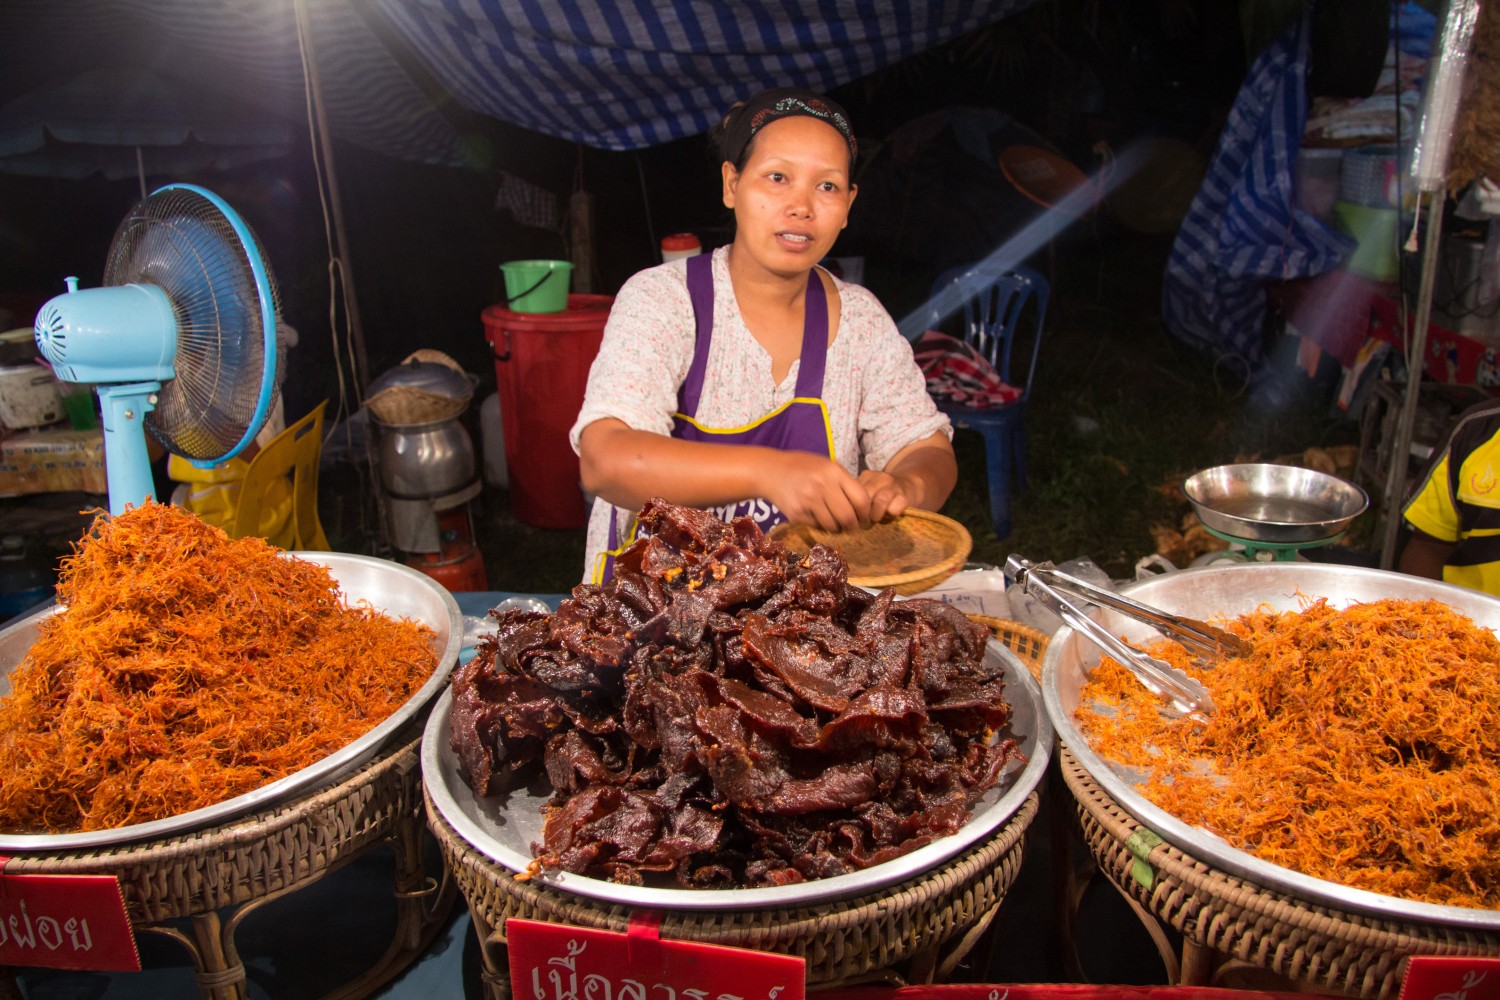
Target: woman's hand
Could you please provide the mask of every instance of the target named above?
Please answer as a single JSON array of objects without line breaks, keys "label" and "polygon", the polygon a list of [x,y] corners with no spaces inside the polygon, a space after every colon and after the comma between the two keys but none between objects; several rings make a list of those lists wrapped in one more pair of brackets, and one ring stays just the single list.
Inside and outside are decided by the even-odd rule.
[{"label": "woman's hand", "polygon": [[912,505],[911,494],[916,493],[915,484],[901,479],[884,470],[865,470],[858,478],[870,497],[866,517],[866,523],[876,523],[898,515]]},{"label": "woman's hand", "polygon": [[787,462],[775,475],[774,483],[781,496],[767,487],[765,495],[776,503],[791,521],[811,524],[828,531],[849,531],[894,517],[913,506],[934,510],[942,506],[956,483],[957,467],[951,444],[944,433],[938,432],[901,450],[883,470],[866,469],[855,480],[838,463],[806,453],[784,453]]},{"label": "woman's hand", "polygon": [[801,451],[774,452],[771,474],[764,480],[761,492],[778,507],[791,522],[813,525],[825,531],[836,532],[852,530],[869,523],[870,495],[865,485],[837,463],[823,456]]},{"label": "woman's hand", "polygon": [[776,504],[789,519],[831,531],[849,530],[868,522],[870,497],[859,481],[839,464],[818,454],[765,447],[686,441],[630,428],[619,421],[608,417],[587,426],[581,434],[580,469],[584,486],[597,496],[625,509],[637,509],[653,496],[688,506],[709,507],[762,496]]},{"label": "woman's hand", "polygon": [[957,481],[957,465],[950,441],[944,433],[936,432],[927,438],[911,443],[896,454],[882,471],[867,470],[860,477],[872,497],[867,515],[871,522],[898,515],[910,506],[935,511],[945,503]]},{"label": "woman's hand", "polygon": [[691,442],[630,428],[608,417],[587,426],[581,436],[580,461],[583,483],[593,494],[626,509],[637,509],[653,496],[689,506],[707,507],[760,496],[774,502],[789,520],[833,532],[853,530],[901,513],[910,505],[934,510],[943,504],[956,481],[956,465],[950,443],[941,432],[900,450],[884,470],[867,470],[857,478],[832,459],[814,453],[762,447]]}]

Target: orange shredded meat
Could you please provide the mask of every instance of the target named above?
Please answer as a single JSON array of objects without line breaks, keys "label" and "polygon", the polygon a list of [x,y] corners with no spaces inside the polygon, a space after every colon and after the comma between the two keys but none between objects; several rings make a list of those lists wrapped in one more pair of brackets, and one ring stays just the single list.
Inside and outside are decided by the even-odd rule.
[{"label": "orange shredded meat", "polygon": [[289,555],[258,538],[233,539],[182,508],[149,502],[114,517],[101,513],[61,567],[57,597],[64,610],[40,620],[36,642],[8,678],[12,689],[0,702],[0,829],[21,833],[62,833],[116,828],[171,816],[231,799],[288,775],[348,745],[395,712],[431,676],[436,664],[431,628],[344,601],[328,568]]},{"label": "orange shredded meat", "polygon": [[1252,653],[1204,668],[1173,640],[1154,642],[1147,649],[1206,684],[1217,708],[1206,724],[1165,714],[1162,704],[1113,659],[1105,657],[1084,686],[1076,718],[1095,753],[1147,774],[1136,789],[1156,806],[1268,862],[1321,879],[1380,894],[1444,905],[1491,909],[1500,907],[1500,646],[1494,634],[1439,601],[1380,600],[1336,610],[1320,598],[1299,612],[1256,611],[1227,625],[1252,643]]}]

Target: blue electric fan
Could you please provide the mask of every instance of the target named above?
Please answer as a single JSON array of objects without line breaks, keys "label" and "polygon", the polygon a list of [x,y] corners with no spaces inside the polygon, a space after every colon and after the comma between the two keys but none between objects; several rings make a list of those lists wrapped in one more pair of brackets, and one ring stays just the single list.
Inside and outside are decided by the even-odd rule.
[{"label": "blue electric fan", "polygon": [[190,184],[165,185],[140,202],[119,225],[110,248],[101,287],[79,290],[76,278],[67,278],[68,292],[49,300],[37,315],[34,333],[38,347],[60,381],[95,384],[101,405],[110,511],[116,514],[146,501],[154,492],[145,431],[170,451],[206,468],[238,455],[259,432],[280,388],[283,356],[276,329],[279,302],[274,281],[250,226],[216,194]]}]

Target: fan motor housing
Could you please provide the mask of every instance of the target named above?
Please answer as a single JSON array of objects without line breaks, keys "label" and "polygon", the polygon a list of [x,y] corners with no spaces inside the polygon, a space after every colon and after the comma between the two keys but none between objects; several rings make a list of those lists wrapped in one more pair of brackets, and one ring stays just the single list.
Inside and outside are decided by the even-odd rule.
[{"label": "fan motor housing", "polygon": [[69,291],[48,301],[37,315],[34,331],[36,344],[60,380],[72,382],[115,382],[158,381],[173,378],[177,341],[177,320],[169,296],[156,285],[132,284]]}]

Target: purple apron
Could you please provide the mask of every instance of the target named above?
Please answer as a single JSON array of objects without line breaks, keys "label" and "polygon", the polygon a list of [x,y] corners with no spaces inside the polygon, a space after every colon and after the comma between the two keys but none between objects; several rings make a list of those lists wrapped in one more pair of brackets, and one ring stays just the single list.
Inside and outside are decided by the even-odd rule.
[{"label": "purple apron", "polygon": [[[835,458],[835,448],[824,402],[821,397],[828,345],[828,313],[825,289],[816,271],[810,273],[805,298],[805,317],[799,369],[793,399],[749,424],[738,428],[713,428],[700,423],[695,417],[701,397],[712,335],[714,294],[711,252],[687,258],[687,284],[694,311],[696,327],[695,349],[689,371],[678,393],[678,412],[674,413],[672,436],[683,440],[769,447],[785,450],[800,450]],[[764,532],[787,519],[778,508],[764,498],[753,498],[710,509],[724,521],[748,514]],[[602,583],[613,575],[614,557],[635,541],[639,530],[633,520],[628,531],[621,533],[612,512],[608,540],[593,582]]]}]

